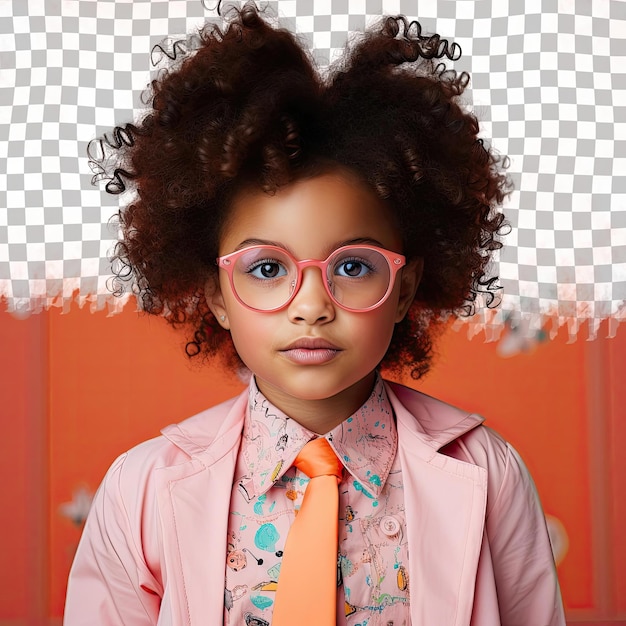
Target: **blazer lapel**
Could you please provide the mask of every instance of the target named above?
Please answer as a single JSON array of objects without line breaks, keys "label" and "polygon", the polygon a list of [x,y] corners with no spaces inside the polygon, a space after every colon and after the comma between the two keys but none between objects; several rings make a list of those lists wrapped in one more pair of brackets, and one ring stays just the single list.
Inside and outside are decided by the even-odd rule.
[{"label": "blazer lapel", "polygon": [[[211,416],[221,427],[208,448],[195,451],[190,461],[158,470],[157,494],[163,529],[163,545],[168,574],[166,589],[171,598],[172,625],[221,624],[223,620],[224,600],[225,562],[227,548],[227,532],[232,484],[247,394],[243,394],[233,406],[226,417]],[[174,439],[181,434],[163,431],[169,438]]]},{"label": "blazer lapel", "polygon": [[[412,405],[410,413],[392,391],[389,395],[396,413],[399,439],[398,453],[402,463],[409,552],[409,580],[411,599],[411,617],[413,625],[466,626],[471,622],[475,582],[484,529],[487,489],[487,473],[484,468],[440,454],[437,450],[441,443],[448,442],[460,434],[454,431],[466,432],[480,423],[482,418],[456,413],[456,424],[437,435],[425,432],[420,423],[419,409]],[[422,416],[427,421],[434,416],[431,408],[430,415]],[[447,406],[441,403],[441,411],[445,413]]]}]

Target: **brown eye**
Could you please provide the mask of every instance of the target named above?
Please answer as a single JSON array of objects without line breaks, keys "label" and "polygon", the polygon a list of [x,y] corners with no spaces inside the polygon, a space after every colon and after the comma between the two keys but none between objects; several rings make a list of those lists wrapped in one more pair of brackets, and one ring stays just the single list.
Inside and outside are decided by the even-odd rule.
[{"label": "brown eye", "polygon": [[287,271],[283,265],[277,261],[261,260],[247,269],[247,273],[259,279],[271,279],[287,275]]},{"label": "brown eye", "polygon": [[267,278],[272,278],[278,275],[279,271],[279,266],[276,264],[265,264],[259,268],[262,275]]},{"label": "brown eye", "polygon": [[353,277],[359,276],[363,270],[362,263],[351,261],[344,263],[342,267],[342,271],[345,275]]}]

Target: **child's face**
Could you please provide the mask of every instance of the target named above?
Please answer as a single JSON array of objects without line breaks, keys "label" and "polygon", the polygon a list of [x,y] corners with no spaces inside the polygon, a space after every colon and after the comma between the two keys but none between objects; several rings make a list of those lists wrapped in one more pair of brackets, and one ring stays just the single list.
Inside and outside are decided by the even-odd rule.
[{"label": "child's face", "polygon": [[[395,324],[403,318],[413,299],[421,271],[421,262],[413,262],[400,270],[391,294],[378,308],[365,312],[346,311],[333,302],[325,288],[320,270],[315,267],[304,268],[300,290],[284,309],[268,313],[248,309],[236,299],[225,271],[219,270],[219,286],[209,285],[207,290],[209,305],[223,327],[229,329],[236,349],[243,362],[255,375],[258,386],[267,398],[282,410],[302,423],[306,412],[314,406],[321,424],[303,424],[318,432],[325,432],[354,412],[367,398],[371,391],[375,369],[382,359],[389,345]],[[220,243],[220,256],[251,245],[275,245],[286,249],[297,259],[326,259],[331,252],[342,245],[369,244],[401,253],[401,238],[385,205],[365,186],[347,173],[338,172],[295,182],[271,196],[259,191],[248,191],[235,198]],[[289,349],[296,343],[312,337],[327,343],[318,350]],[[325,405],[332,408],[332,415],[323,416]]]}]

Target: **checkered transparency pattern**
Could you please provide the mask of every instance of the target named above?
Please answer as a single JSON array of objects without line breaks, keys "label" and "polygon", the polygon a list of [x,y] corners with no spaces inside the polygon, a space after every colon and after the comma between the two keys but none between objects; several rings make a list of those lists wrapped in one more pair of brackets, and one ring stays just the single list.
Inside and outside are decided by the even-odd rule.
[{"label": "checkered transparency pattern", "polygon": [[[500,153],[509,155],[516,189],[504,208],[512,229],[491,271],[501,277],[503,296],[498,311],[479,306],[476,314],[465,322],[472,333],[482,329],[496,333],[510,314],[523,318],[530,328],[540,326],[545,315],[552,315],[557,325],[567,323],[573,337],[582,321],[589,320],[592,335],[602,319],[624,319],[626,294],[626,3],[621,0],[429,0],[280,0],[267,3],[281,24],[302,34],[322,67],[339,55],[349,32],[361,30],[384,14],[402,13],[421,22],[425,32],[437,32],[461,45],[464,54],[454,69],[469,71],[473,79],[464,99],[483,122],[483,133]],[[68,308],[73,301],[118,311],[129,297],[115,298],[106,286],[111,273],[108,257],[119,233],[108,222],[118,208],[118,199],[92,186],[85,148],[90,140],[133,118],[142,108],[140,96],[151,77],[150,50],[166,36],[179,38],[208,20],[216,20],[216,0],[0,0],[0,295],[5,297],[9,312],[35,312],[53,305]]]}]

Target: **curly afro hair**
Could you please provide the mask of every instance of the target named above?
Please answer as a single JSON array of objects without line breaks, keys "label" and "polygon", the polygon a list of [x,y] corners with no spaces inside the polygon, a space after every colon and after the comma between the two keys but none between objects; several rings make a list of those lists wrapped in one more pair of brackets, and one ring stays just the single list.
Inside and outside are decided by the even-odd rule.
[{"label": "curly afro hair", "polygon": [[233,365],[238,360],[228,332],[221,328],[210,312],[203,291],[207,280],[216,274],[220,230],[227,217],[230,200],[244,186],[255,186],[271,195],[289,183],[337,169],[350,170],[392,208],[401,231],[407,259],[423,257],[424,273],[410,313],[397,326],[382,366],[394,370],[407,370],[417,379],[429,369],[434,335],[451,314],[471,315],[479,292],[490,306],[499,288],[496,277],[487,278],[486,269],[493,251],[501,247],[498,237],[504,218],[498,207],[510,190],[505,160],[483,145],[477,120],[460,102],[470,76],[447,69],[441,59],[457,60],[461,49],[436,35],[423,36],[419,23],[400,16],[386,18],[348,43],[342,57],[322,74],[303,44],[291,32],[271,25],[250,1],[240,9],[231,9],[222,27],[208,24],[199,31],[193,51],[174,44],[173,62],[150,84],[148,112],[136,123],[117,128],[95,142],[100,149],[97,157],[90,153],[97,180],[107,178],[106,190],[111,193],[134,189],[133,200],[117,214],[122,234],[113,258],[118,292],[129,282],[145,313],[164,316],[171,324],[189,329],[188,355],[222,355]]}]

